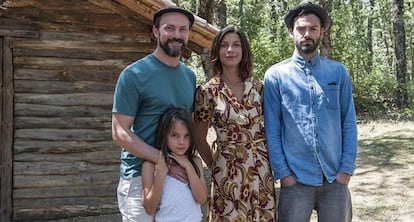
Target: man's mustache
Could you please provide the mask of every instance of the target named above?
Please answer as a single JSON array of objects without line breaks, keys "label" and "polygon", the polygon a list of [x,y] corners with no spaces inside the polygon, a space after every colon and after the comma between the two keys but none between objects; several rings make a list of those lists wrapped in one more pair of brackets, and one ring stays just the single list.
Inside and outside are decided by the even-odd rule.
[{"label": "man's mustache", "polygon": [[167,43],[176,42],[184,44],[185,43],[183,39],[175,38],[171,38],[173,39],[169,39],[168,38]]},{"label": "man's mustache", "polygon": [[315,44],[315,40],[310,38],[307,38],[303,40],[302,39],[301,43],[306,44],[308,44],[309,40],[310,41],[314,44]]}]

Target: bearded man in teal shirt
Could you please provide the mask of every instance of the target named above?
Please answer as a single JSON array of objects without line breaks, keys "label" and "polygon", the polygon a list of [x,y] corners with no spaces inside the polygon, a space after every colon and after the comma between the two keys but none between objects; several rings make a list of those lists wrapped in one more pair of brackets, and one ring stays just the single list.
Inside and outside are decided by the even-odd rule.
[{"label": "bearded man in teal shirt", "polygon": [[[142,222],[153,221],[153,217],[147,214],[142,204],[142,190],[141,167],[144,159],[156,163],[161,151],[154,147],[155,130],[161,115],[168,109],[173,107],[182,108],[190,112],[193,110],[194,97],[196,86],[196,75],[179,60],[188,42],[190,30],[194,22],[194,17],[190,12],[175,6],[171,6],[162,9],[155,13],[154,18],[153,33],[157,40],[157,46],[153,53],[129,65],[121,72],[115,89],[112,119],[112,136],[115,143],[121,148],[120,181],[118,187],[118,203],[123,221],[137,221]],[[180,178],[180,169],[176,169],[173,173],[178,179],[185,180],[187,178]]]}]

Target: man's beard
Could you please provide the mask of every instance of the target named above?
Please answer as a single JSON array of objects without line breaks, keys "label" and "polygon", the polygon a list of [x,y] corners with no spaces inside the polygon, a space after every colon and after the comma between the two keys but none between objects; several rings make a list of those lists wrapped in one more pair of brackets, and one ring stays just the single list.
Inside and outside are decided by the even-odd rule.
[{"label": "man's beard", "polygon": [[306,54],[310,54],[315,52],[318,48],[320,42],[320,38],[319,38],[315,40],[311,39],[313,43],[314,44],[305,43],[307,44],[302,44],[299,42],[296,43],[296,46],[299,51]]},{"label": "man's beard", "polygon": [[[166,54],[172,57],[177,57],[181,56],[181,55],[184,51],[186,47],[186,43],[181,39],[173,38],[171,39],[166,40],[168,41],[162,42],[160,41],[159,43],[161,48],[163,49]],[[182,46],[180,47],[169,47],[168,43],[175,42],[173,41],[177,42],[182,43]],[[159,38],[160,40],[160,35]]]}]

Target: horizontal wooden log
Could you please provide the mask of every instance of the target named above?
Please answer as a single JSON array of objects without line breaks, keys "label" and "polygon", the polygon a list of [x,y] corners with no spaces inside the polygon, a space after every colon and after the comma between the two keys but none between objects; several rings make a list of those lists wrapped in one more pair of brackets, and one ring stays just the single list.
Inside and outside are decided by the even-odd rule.
[{"label": "horizontal wooden log", "polygon": [[17,200],[18,199],[27,199],[50,198],[62,198],[85,197],[113,197],[116,192],[117,187],[117,183],[112,184],[99,185],[73,186],[51,187],[40,187],[32,188],[34,187],[14,189],[13,192],[13,198]]},{"label": "horizontal wooden log", "polygon": [[22,153],[27,153],[50,154],[66,154],[68,155],[72,153],[90,152],[105,151],[109,149],[113,149],[118,153],[120,152],[118,147],[114,144],[112,140],[100,141],[43,141],[34,139],[36,140],[16,140],[14,143],[14,155]]},{"label": "horizontal wooden log", "polygon": [[33,104],[25,103],[15,103],[14,112],[15,117],[23,116],[44,117],[55,117],[64,116],[68,118],[81,117],[94,117],[111,116],[111,112],[112,106],[108,104],[109,105],[103,106],[80,106],[82,105],[76,106],[64,106],[60,104],[52,105]]},{"label": "horizontal wooden log", "polygon": [[19,48],[42,49],[53,50],[68,49],[72,49],[89,50],[105,52],[124,52],[147,53],[154,51],[155,46],[154,44],[150,44],[146,42],[142,43],[138,42],[95,42],[76,40],[70,40],[72,41],[64,40],[52,40],[30,39],[14,39],[11,44],[13,48]]},{"label": "horizontal wooden log", "polygon": [[48,81],[42,80],[44,81],[24,80],[14,80],[14,91],[17,93],[32,93],[36,94],[51,93],[65,94],[70,93],[102,92],[109,91],[113,92],[115,88],[116,81],[108,82],[83,81]]},{"label": "horizontal wooden log", "polygon": [[[20,20],[29,20],[36,24],[38,21],[54,23],[57,24],[80,25],[98,26],[120,28],[134,28],[140,26],[140,21],[132,19],[127,19],[121,16],[106,10],[98,13],[92,9],[98,10],[104,8],[97,7],[93,7],[93,9],[88,8],[76,7],[77,3],[69,5],[66,8],[64,5],[64,1],[56,1],[60,3],[60,10],[50,9],[46,10],[34,7],[17,7],[12,10],[3,10],[2,13],[5,17],[14,18]],[[92,4],[88,4],[88,7],[95,6]]]},{"label": "horizontal wooden log", "polygon": [[104,210],[106,207],[105,205],[117,205],[116,194],[116,190],[114,190],[111,197],[78,197],[56,198],[49,198],[27,199],[18,199],[13,202],[13,208],[16,210],[28,209],[35,211],[35,209],[47,209],[71,207],[75,208],[79,206],[83,206],[87,208],[89,207],[96,208],[102,207]]},{"label": "horizontal wooden log", "polygon": [[[48,222],[122,222],[121,216],[119,210],[116,212],[101,213],[97,215],[85,216],[87,215],[79,216],[72,216],[74,217],[69,216],[64,218],[60,218],[55,220],[50,220],[48,219]],[[35,220],[31,219],[30,222],[44,222],[47,218],[42,218],[44,219]],[[15,222],[21,222],[19,219],[19,221],[15,220]],[[117,206],[114,208],[118,209]]]},{"label": "horizontal wooden log", "polygon": [[[104,213],[103,213],[96,215],[86,216],[88,215],[74,216],[75,217],[68,216],[63,218],[59,218],[54,220],[50,220],[47,218],[40,219],[36,220],[33,219],[29,220],[31,222],[45,222],[45,220],[48,220],[48,222],[122,222],[121,216],[118,209],[118,212]],[[22,222],[22,221],[22,220],[13,220],[16,222]],[[28,221],[27,220],[22,219],[24,221]],[[17,216],[13,217],[16,218],[16,217]]]},{"label": "horizontal wooden log", "polygon": [[14,66],[17,68],[49,68],[47,69],[56,68],[60,69],[63,67],[71,67],[94,66],[106,67],[110,68],[113,67],[117,67],[121,69],[125,67],[125,65],[130,63],[130,60],[126,59],[112,59],[98,60],[76,59],[63,58],[29,57],[14,57]]},{"label": "horizontal wooden log", "polygon": [[[60,154],[52,153],[36,153],[30,152],[15,154],[14,159],[15,163],[20,162],[37,162],[37,164],[41,164],[41,162],[53,162],[68,163],[81,162],[79,163],[85,162],[97,164],[117,164],[119,161],[119,155],[120,151],[117,149],[113,149],[107,148],[109,149],[90,152],[66,153],[58,153]],[[20,172],[18,173],[22,174],[25,172]]]},{"label": "horizontal wooden log", "polygon": [[102,204],[112,204],[116,203],[116,190],[113,190],[112,196],[108,197],[93,197],[95,196],[87,197],[89,196],[79,197],[50,198],[26,199],[16,199],[14,202],[14,209],[18,210],[26,208],[27,209],[35,209],[40,206],[45,209],[57,207],[67,207],[71,206],[75,207],[81,205],[88,205],[96,207]]},{"label": "horizontal wooden log", "polygon": [[25,175],[20,176],[18,175],[14,176],[14,189],[20,188],[39,187],[48,187],[71,186],[81,186],[108,185],[118,183],[119,179],[119,172],[106,172],[102,173],[85,174],[73,175],[43,175],[39,176]]},{"label": "horizontal wooden log", "polygon": [[39,129],[43,128],[68,129],[111,129],[111,115],[100,117],[15,117],[15,129],[34,129],[38,128]]},{"label": "horizontal wooden log", "polygon": [[[87,160],[73,160],[76,158],[69,158],[73,161],[69,162],[62,161],[56,162],[47,161],[37,162],[20,162],[16,161],[13,166],[14,175],[64,175],[88,173],[109,172],[118,172],[119,166],[117,159],[118,152],[112,152],[101,153],[103,152],[97,152],[97,154],[105,154],[106,156],[99,158],[101,162],[103,159],[105,163],[99,162],[90,162]],[[45,155],[43,154],[37,154],[40,155]],[[109,153],[110,155],[106,155]]]},{"label": "horizontal wooden log", "polygon": [[[131,52],[126,52],[122,51],[122,48],[116,48],[112,48],[109,52],[109,50],[102,51],[81,49],[77,48],[78,49],[45,49],[23,48],[14,48],[13,51],[14,56],[19,57],[24,57],[22,56],[31,57],[51,57],[64,58],[83,59],[104,60],[113,58],[122,59],[131,63],[136,60],[141,58],[150,53],[152,51],[144,52],[136,52],[139,50],[128,50]],[[115,73],[119,73],[119,68],[117,68]],[[149,50],[152,47],[148,47]]]},{"label": "horizontal wooden log", "polygon": [[99,81],[105,82],[109,81],[115,83],[122,69],[118,67],[107,67],[87,66],[85,67],[62,67],[58,69],[42,69],[20,68],[15,68],[14,73],[14,80],[44,80],[57,81],[61,80],[70,81]]},{"label": "horizontal wooden log", "polygon": [[104,92],[100,93],[83,93],[61,94],[39,94],[17,93],[15,95],[15,103],[26,103],[48,105],[75,106],[94,106],[111,107],[113,98],[113,90],[109,89],[109,91],[105,93]]},{"label": "horizontal wooden log", "polygon": [[104,141],[112,139],[111,134],[111,129],[100,130],[88,129],[15,129],[15,141],[20,139],[25,140],[35,140],[35,139],[39,140],[60,141]]},{"label": "horizontal wooden log", "polygon": [[[59,11],[66,10],[69,8],[74,8],[79,10],[84,9],[92,10],[93,9],[98,10],[99,8],[98,7],[94,8],[90,8],[91,6],[87,1],[71,0],[20,0],[16,1],[5,1],[3,2],[3,6],[10,9],[16,8],[29,7],[33,7],[44,10],[54,10]],[[102,10],[104,11],[99,11],[102,12],[107,12],[107,10]]]},{"label": "horizontal wooden log", "polygon": [[20,37],[27,38],[37,38],[39,37],[39,33],[38,29],[34,25],[29,22],[23,22],[19,20],[11,19],[4,17],[0,17],[0,36]]},{"label": "horizontal wooden log", "polygon": [[15,29],[11,29],[7,27],[0,27],[0,36],[20,37],[29,38],[37,38],[39,35],[40,34],[36,31],[21,30]]},{"label": "horizontal wooden log", "polygon": [[[77,200],[80,202],[85,202],[85,204],[61,205],[52,206],[49,208],[43,208],[44,202],[37,203],[40,204],[31,208],[13,209],[13,221],[28,221],[33,222],[38,220],[43,221],[56,220],[61,221],[62,218],[71,218],[93,216],[98,216],[108,214],[114,214],[119,213],[117,203],[114,198],[110,199],[105,202],[99,201],[101,199],[96,199],[96,202],[94,204],[94,200],[84,201],[79,198]],[[71,219],[67,220],[72,222],[75,220]]]},{"label": "horizontal wooden log", "polygon": [[105,34],[83,33],[57,32],[41,31],[39,37],[40,39],[54,41],[54,40],[79,41],[99,43],[107,43],[118,44],[131,43],[138,44],[147,43],[151,43],[151,32],[146,31],[144,32],[140,32],[134,29],[134,32],[117,33]]},{"label": "horizontal wooden log", "polygon": [[[0,19],[0,29],[3,30],[22,30],[38,32],[37,26],[32,23],[26,21],[18,20],[9,17],[3,16],[1,16]],[[4,9],[0,11],[0,12],[4,13]],[[39,32],[38,34],[34,37],[38,37],[39,36]]]},{"label": "horizontal wooden log", "polygon": [[37,26],[39,30],[43,31],[44,30],[55,32],[63,32],[67,33],[71,32],[80,33],[105,34],[121,33],[125,35],[132,35],[137,32],[144,32],[148,30],[151,30],[151,26],[146,24],[142,23],[135,27],[121,27],[99,26],[94,26],[87,23],[81,24],[73,25],[66,23],[55,23],[51,24],[50,22],[41,22],[37,21],[35,25]]}]

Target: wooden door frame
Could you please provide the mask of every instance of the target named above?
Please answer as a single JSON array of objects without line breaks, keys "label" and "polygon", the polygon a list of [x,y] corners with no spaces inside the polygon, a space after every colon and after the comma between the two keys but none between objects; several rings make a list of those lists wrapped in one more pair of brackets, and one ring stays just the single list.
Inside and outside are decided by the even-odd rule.
[{"label": "wooden door frame", "polygon": [[0,68],[0,85],[2,86],[0,89],[0,105],[1,109],[0,114],[0,139],[1,155],[0,162],[1,169],[0,174],[1,178],[0,209],[0,221],[9,222],[12,218],[12,214],[13,168],[13,142],[14,134],[13,113],[14,101],[13,74],[12,51],[10,47],[11,37],[4,36],[0,42],[1,51],[0,60],[1,63]]}]

